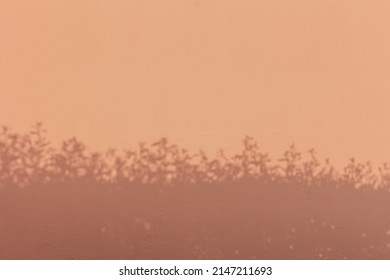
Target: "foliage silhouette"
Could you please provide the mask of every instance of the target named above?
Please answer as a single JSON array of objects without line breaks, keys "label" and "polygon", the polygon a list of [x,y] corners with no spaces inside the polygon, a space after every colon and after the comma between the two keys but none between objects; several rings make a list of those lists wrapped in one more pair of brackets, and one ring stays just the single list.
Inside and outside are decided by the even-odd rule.
[{"label": "foliage silhouette", "polygon": [[309,160],[303,161],[302,155],[292,143],[275,165],[268,155],[260,151],[258,144],[254,138],[247,136],[243,139],[243,148],[242,152],[231,157],[226,156],[224,151],[220,150],[215,158],[210,158],[205,152],[191,153],[187,150],[170,143],[167,138],[163,138],[152,144],[140,143],[138,149],[119,152],[113,148],[103,153],[89,151],[84,144],[74,137],[63,141],[59,148],[52,147],[46,137],[46,132],[41,123],[37,123],[29,133],[23,134],[14,133],[7,127],[3,126],[0,135],[0,186],[17,186],[24,187],[36,184],[49,184],[59,182],[73,182],[78,180],[92,182],[100,184],[124,184],[129,183],[170,185],[179,183],[202,184],[225,183],[243,181],[253,181],[260,185],[269,184],[299,184],[303,186],[320,186],[325,184],[329,187],[343,187],[385,189],[389,189],[390,183],[390,171],[387,164],[383,164],[375,174],[370,161],[364,164],[358,163],[353,157],[341,173],[335,170],[328,159],[322,164],[317,158],[314,149],[308,150]]}]

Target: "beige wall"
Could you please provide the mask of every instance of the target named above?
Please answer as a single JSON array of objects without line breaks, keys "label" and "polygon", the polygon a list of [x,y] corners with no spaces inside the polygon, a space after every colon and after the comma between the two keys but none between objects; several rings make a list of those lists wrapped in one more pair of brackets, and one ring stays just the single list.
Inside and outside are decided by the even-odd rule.
[{"label": "beige wall", "polygon": [[168,1],[90,0],[0,0],[0,122],[23,132],[35,121],[42,121],[49,130],[50,138],[56,141],[75,134],[92,148],[131,146],[141,140],[152,141],[161,136],[168,136],[174,141],[192,149],[203,147],[209,150],[220,147],[236,151],[245,133],[256,137],[266,150],[277,156],[294,140],[301,149],[316,147],[322,156],[329,156],[337,162],[345,162],[349,156],[355,155],[362,160],[370,159],[379,162],[390,158],[389,106],[390,102],[390,36],[390,1],[305,0],[257,1],[200,1],[172,0]]}]

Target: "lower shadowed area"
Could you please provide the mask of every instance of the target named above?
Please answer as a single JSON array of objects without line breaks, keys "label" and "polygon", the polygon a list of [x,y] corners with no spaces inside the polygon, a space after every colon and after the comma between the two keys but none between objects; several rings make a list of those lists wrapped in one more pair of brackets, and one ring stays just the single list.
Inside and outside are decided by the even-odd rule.
[{"label": "lower shadowed area", "polygon": [[302,188],[296,185],[258,186],[252,181],[232,184],[177,185],[169,186],[147,185],[89,185],[80,183],[37,186],[26,188],[0,188],[0,259],[7,259],[390,259],[390,219],[387,214],[390,207],[390,197],[387,191],[363,191],[322,187]]}]

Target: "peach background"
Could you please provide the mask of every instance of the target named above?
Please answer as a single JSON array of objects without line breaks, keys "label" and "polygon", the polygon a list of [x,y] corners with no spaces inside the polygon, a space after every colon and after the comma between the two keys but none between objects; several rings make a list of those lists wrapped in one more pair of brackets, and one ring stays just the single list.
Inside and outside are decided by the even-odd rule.
[{"label": "peach background", "polygon": [[205,148],[208,152],[220,147],[236,152],[245,133],[256,137],[264,149],[276,157],[294,140],[301,150],[315,146],[321,157],[330,156],[333,162],[346,162],[349,156],[355,155],[359,159],[380,162],[390,158],[389,106],[390,72],[390,2],[386,0],[354,1],[339,0],[317,1],[307,0],[253,1],[215,0],[211,1],[87,0],[0,0],[0,123],[24,132],[34,121],[42,121],[55,142],[75,134],[90,147],[100,149],[110,146],[131,147],[141,140],[153,141],[164,135],[190,149]]}]

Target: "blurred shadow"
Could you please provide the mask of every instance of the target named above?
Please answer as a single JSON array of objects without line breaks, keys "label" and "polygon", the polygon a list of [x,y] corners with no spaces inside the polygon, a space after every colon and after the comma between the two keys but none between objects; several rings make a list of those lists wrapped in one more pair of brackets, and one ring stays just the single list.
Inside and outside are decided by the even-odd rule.
[{"label": "blurred shadow", "polygon": [[370,162],[363,164],[351,158],[341,173],[334,169],[328,158],[323,162],[317,159],[314,148],[307,152],[309,159],[305,160],[293,143],[279,160],[273,161],[261,150],[254,138],[247,136],[243,138],[243,151],[229,158],[221,149],[215,158],[211,158],[204,152],[192,153],[169,142],[165,137],[151,144],[140,143],[137,149],[120,151],[110,149],[104,152],[90,152],[83,143],[74,137],[64,141],[58,148],[52,147],[41,123],[37,123],[30,132],[23,134],[15,133],[3,125],[0,135],[0,259],[388,259],[390,255],[389,196],[390,177],[389,166],[385,163],[375,173]]}]

